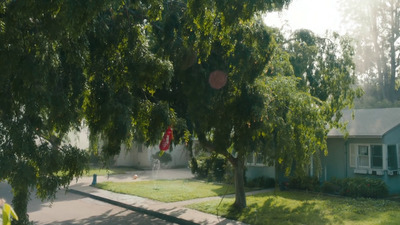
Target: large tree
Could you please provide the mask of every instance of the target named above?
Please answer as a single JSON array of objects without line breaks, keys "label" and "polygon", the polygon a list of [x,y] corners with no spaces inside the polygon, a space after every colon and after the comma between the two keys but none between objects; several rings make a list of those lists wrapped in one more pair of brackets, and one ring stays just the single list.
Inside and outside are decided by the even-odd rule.
[{"label": "large tree", "polygon": [[[30,191],[35,187],[40,198],[53,198],[56,190],[69,184],[73,177],[81,175],[87,159],[85,152],[69,145],[64,136],[72,129],[78,129],[83,119],[89,127],[92,141],[96,142],[99,135],[104,141],[102,152],[105,158],[119,154],[121,143],[135,140],[150,144],[158,143],[164,129],[170,125],[174,126],[175,137],[195,135],[206,148],[226,156],[235,168],[236,206],[243,208],[246,204],[243,186],[244,161],[248,153],[255,151],[263,152],[271,161],[290,167],[293,160],[301,164],[316,151],[325,149],[323,135],[326,123],[331,120],[333,113],[347,105],[352,96],[350,87],[349,76],[347,54],[333,54],[341,45],[316,45],[324,49],[308,65],[320,65],[311,75],[321,79],[317,83],[299,82],[291,75],[298,74],[285,66],[293,67],[287,55],[298,53],[284,48],[284,43],[275,40],[273,32],[265,27],[254,15],[265,10],[278,9],[289,3],[289,0],[263,1],[115,1],[111,0],[97,1],[64,0],[48,2],[10,1],[0,2],[0,85],[0,179],[5,179],[11,184],[14,194],[13,203],[22,224],[28,223],[26,208]],[[324,88],[325,98],[314,98],[311,86]],[[217,74],[217,80],[222,79],[221,86],[210,84],[210,74]],[[277,71],[287,71],[283,75]]]},{"label": "large tree", "polygon": [[64,1],[1,1],[0,7],[0,106],[0,180],[5,179],[12,186],[14,207],[20,219],[17,224],[28,224],[27,206],[32,190],[36,189],[37,197],[53,199],[57,190],[68,185],[73,178],[81,176],[87,165],[87,153],[70,145],[65,138],[69,131],[79,129],[84,118],[90,129],[92,137],[102,134],[107,143],[103,152],[106,157],[118,154],[121,142],[130,138],[131,131],[149,136],[146,132],[157,128],[158,122],[149,120],[153,106],[147,98],[150,91],[168,81],[172,70],[171,64],[154,54],[149,49],[146,27],[149,21],[156,20],[162,2],[150,1],[145,4],[116,1]]},{"label": "large tree", "polygon": [[57,189],[68,184],[76,176],[81,175],[87,159],[84,152],[68,144],[65,140],[65,135],[72,129],[78,129],[84,117],[90,129],[93,141],[100,135],[105,142],[102,155],[108,157],[118,153],[122,142],[134,139],[151,144],[159,140],[164,127],[171,124],[186,126],[176,118],[174,110],[166,99],[158,98],[154,92],[169,86],[174,69],[168,59],[171,55],[168,44],[159,50],[155,46],[161,46],[156,36],[158,33],[171,34],[175,30],[162,26],[165,22],[162,14],[174,10],[185,14],[193,22],[184,24],[187,31],[196,30],[192,34],[188,33],[181,37],[185,46],[189,46],[198,51],[200,58],[205,59],[209,56],[213,29],[213,14],[223,18],[224,36],[231,25],[250,18],[256,12],[267,8],[282,7],[287,1],[281,0],[270,3],[262,1],[235,2],[181,1],[89,1],[63,0],[50,2],[32,1],[14,1],[9,0],[0,2],[0,52],[1,56],[0,67],[1,74],[0,109],[1,146],[0,151],[0,179],[5,179],[11,184],[14,195],[13,203],[20,218],[19,223],[24,224],[28,221],[26,210],[30,192],[36,187],[39,198],[53,198]]},{"label": "large tree", "polygon": [[[352,49],[347,40],[335,34],[327,38],[320,38],[308,31],[298,31],[289,40],[264,26],[261,21],[254,18],[239,20],[236,24],[228,26],[224,14],[219,14],[212,11],[205,11],[201,18],[188,18],[182,10],[163,14],[165,23],[160,27],[168,27],[170,32],[157,34],[160,45],[166,45],[175,69],[171,86],[154,94],[168,101],[179,117],[187,121],[188,130],[196,135],[203,146],[208,150],[225,156],[233,166],[235,171],[236,200],[234,205],[240,208],[246,207],[243,176],[246,156],[255,152],[261,152],[265,157],[265,161],[289,172],[294,162],[298,165],[296,171],[304,171],[314,154],[326,153],[326,134],[330,126],[339,126],[340,110],[351,105],[356,93],[352,88],[354,81],[354,69],[352,59]],[[215,74],[220,74],[222,80],[227,79],[226,84],[216,88],[212,83]]]}]

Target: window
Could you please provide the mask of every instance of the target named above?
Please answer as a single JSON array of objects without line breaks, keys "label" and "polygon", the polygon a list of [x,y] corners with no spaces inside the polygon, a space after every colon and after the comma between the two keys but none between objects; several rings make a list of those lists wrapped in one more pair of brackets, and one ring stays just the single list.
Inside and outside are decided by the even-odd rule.
[{"label": "window", "polygon": [[371,167],[373,168],[377,168],[382,169],[383,167],[383,160],[382,149],[382,145],[371,145]]},{"label": "window", "polygon": [[254,153],[250,153],[249,155],[248,153],[247,160],[248,165],[249,164],[253,164],[254,162]]},{"label": "window", "polygon": [[384,150],[383,145],[373,144],[372,145],[366,144],[351,144],[349,150],[349,161],[350,167],[364,170],[367,169],[384,169],[383,166],[383,162],[384,156],[383,152]]},{"label": "window", "polygon": [[388,145],[388,169],[391,170],[397,170],[398,168],[398,161],[397,150],[396,145]]},{"label": "window", "polygon": [[262,153],[257,153],[256,156],[256,164],[264,164],[264,160],[263,162],[264,156],[263,158]]},{"label": "window", "polygon": [[358,148],[358,156],[357,161],[358,167],[369,167],[369,146],[363,145],[359,145]]},{"label": "window", "polygon": [[264,158],[262,154],[263,153],[257,152],[259,153],[253,152],[251,153],[247,156],[247,164],[254,165],[265,165],[264,162]]}]

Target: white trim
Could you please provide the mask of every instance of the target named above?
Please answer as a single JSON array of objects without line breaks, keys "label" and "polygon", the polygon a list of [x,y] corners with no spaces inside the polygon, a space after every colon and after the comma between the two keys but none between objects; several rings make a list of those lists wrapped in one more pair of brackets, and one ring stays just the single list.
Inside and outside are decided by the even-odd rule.
[{"label": "white trim", "polygon": [[[258,154],[262,154],[259,152],[254,152],[254,151],[250,153],[252,156],[253,157],[246,158],[246,162],[247,166],[257,166],[261,167],[266,166],[268,165],[263,163],[259,163],[257,162],[258,156],[257,158]],[[250,161],[249,158],[251,159],[251,162],[248,161]]]},{"label": "white trim", "polygon": [[[367,174],[371,174],[373,173],[377,175],[383,175],[383,171],[386,170],[388,165],[387,160],[387,145],[383,144],[373,143],[353,143],[349,144],[349,165],[351,168],[355,168],[353,173]],[[372,147],[370,146],[376,146],[382,146],[382,168],[373,168],[372,165],[372,157],[373,159],[372,151]],[[365,155],[359,155],[361,150],[359,147],[361,146],[365,146],[367,151]],[[360,158],[364,158],[363,163],[365,164],[361,166]],[[366,157],[368,157],[368,160],[366,160]]]},{"label": "white trim", "polygon": [[350,160],[349,158],[350,167],[355,168],[357,167],[357,154],[355,146],[357,145],[353,144],[350,144],[350,158],[349,156]]},{"label": "white trim", "polygon": [[382,169],[384,168],[388,168],[388,145],[384,144],[382,144],[382,161],[383,159],[382,165]]},{"label": "white trim", "polygon": [[[356,156],[357,168],[371,168],[371,150],[370,145],[362,144],[358,144],[360,145],[356,145]],[[367,147],[367,155],[360,155],[360,147]],[[367,166],[361,165],[360,159],[361,157],[364,158],[368,157],[368,158],[365,162],[369,163],[368,164]]]}]

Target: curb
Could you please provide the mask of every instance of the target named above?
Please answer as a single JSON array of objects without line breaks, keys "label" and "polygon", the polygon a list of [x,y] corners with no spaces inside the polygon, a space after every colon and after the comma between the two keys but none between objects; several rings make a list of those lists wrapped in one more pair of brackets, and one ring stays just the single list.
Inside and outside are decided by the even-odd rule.
[{"label": "curb", "polygon": [[154,211],[130,205],[113,200],[95,195],[80,191],[73,189],[69,189],[68,192],[79,195],[87,197],[104,202],[117,206],[148,215],[162,219],[169,222],[185,225],[199,225],[199,224],[192,221],[186,220],[172,216]]}]

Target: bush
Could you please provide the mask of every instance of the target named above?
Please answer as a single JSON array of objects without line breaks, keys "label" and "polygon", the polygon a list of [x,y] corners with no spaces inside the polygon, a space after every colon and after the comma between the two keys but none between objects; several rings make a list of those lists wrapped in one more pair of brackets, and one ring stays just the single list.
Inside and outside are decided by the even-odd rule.
[{"label": "bush", "polygon": [[356,197],[375,198],[380,198],[388,196],[388,188],[384,181],[380,179],[376,179],[365,177],[352,177],[354,178],[334,179],[328,182],[325,182],[322,187],[323,192],[327,193],[338,194],[345,196],[353,197],[358,198]]},{"label": "bush", "polygon": [[167,152],[164,152],[161,157],[159,152],[156,153],[151,156],[153,157],[151,158],[160,160],[160,163],[165,164],[167,164],[172,161],[172,155]]},{"label": "bush", "polygon": [[265,177],[258,177],[253,179],[249,181],[248,181],[246,186],[252,188],[273,188],[275,185],[275,180],[273,178]]},{"label": "bush", "polygon": [[384,181],[379,179],[375,179],[363,177],[357,177],[353,178],[345,178],[342,182],[342,188],[340,194],[345,196],[356,197],[379,198],[388,196],[388,189]]},{"label": "bush", "polygon": [[297,189],[299,190],[316,191],[320,191],[320,183],[318,177],[314,176],[315,177],[305,176],[291,176],[289,180],[289,188]]},{"label": "bush", "polygon": [[[225,169],[224,182],[228,184],[233,184],[234,182],[234,169],[231,163],[227,162],[225,166]],[[247,173],[244,173],[244,177],[245,175]],[[246,177],[245,180],[246,182]]]},{"label": "bush", "polygon": [[332,194],[339,194],[340,192],[341,186],[340,186],[334,182],[328,181],[327,181],[323,183],[321,189],[322,192]]},{"label": "bush", "polygon": [[190,165],[192,173],[196,175],[198,179],[206,179],[209,181],[219,181],[217,182],[223,181],[224,177],[226,173],[227,162],[225,158],[222,156],[217,155],[213,155],[211,156],[202,156],[198,157],[191,162]]}]

